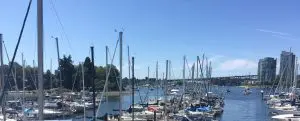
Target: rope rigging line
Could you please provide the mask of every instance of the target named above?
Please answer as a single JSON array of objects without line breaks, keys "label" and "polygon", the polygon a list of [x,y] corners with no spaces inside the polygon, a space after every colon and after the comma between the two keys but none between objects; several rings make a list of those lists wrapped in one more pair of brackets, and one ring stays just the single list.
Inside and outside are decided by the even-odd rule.
[{"label": "rope rigging line", "polygon": [[108,83],[109,76],[111,71],[112,66],[111,66],[113,63],[116,53],[116,52],[120,39],[118,39],[114,49],[113,56],[111,60],[111,61],[110,65],[111,63],[110,67],[108,71],[108,76],[107,74],[106,78],[103,90],[102,91],[100,98],[100,102],[98,106],[97,113],[96,111],[96,116],[97,118],[100,110],[101,104],[101,103],[104,93],[106,90]]},{"label": "rope rigging line", "polygon": [[[114,57],[111,57],[109,50],[108,51],[108,55],[110,60],[112,61]],[[117,81],[117,84],[119,88],[120,86],[119,81]],[[113,71],[114,75],[117,75],[115,71]],[[116,44],[115,52],[118,47]],[[111,66],[113,62],[110,64],[110,68]],[[119,41],[119,40],[118,39],[118,41]]]},{"label": "rope rigging line", "polygon": [[53,11],[56,17],[61,28],[62,32],[67,40],[70,50],[71,48],[71,53],[73,51],[69,38],[66,32],[63,24],[55,7],[55,5],[52,0],[49,0],[50,3],[52,8],[51,10]]},{"label": "rope rigging line", "polygon": [[[11,65],[13,65],[15,69],[15,73],[12,69],[11,72],[11,76],[12,74],[13,78],[15,85],[15,89],[17,93],[19,93],[19,89],[17,84],[16,73],[17,73],[16,69],[15,65],[16,66],[15,64],[11,63]],[[8,62],[10,62],[10,59],[5,45],[3,41],[3,44],[6,54]],[[13,97],[19,100],[23,99],[22,98],[21,95],[17,95],[16,97]],[[23,111],[25,108],[25,107],[22,103],[24,102],[22,101],[20,101],[20,103]],[[8,82],[12,90],[13,90],[12,85],[10,82],[10,79]],[[23,118],[26,119],[25,115]]]},{"label": "rope rigging line", "polygon": [[185,60],[186,62],[186,66],[187,64],[189,74],[188,79],[191,78],[191,70],[189,65],[187,59]]},{"label": "rope rigging line", "polygon": [[[147,86],[147,88],[148,88],[143,101],[145,103],[148,99],[149,101],[149,97],[148,96],[150,91],[149,90],[150,86]],[[146,81],[149,83],[149,79],[150,81],[149,77],[148,77]]]},{"label": "rope rigging line", "polygon": [[75,83],[78,75],[79,69],[80,67],[78,65],[77,70],[75,74],[75,79],[71,82],[73,82],[72,87],[72,93],[75,85]]},{"label": "rope rigging line", "polygon": [[[18,38],[17,44],[14,51],[13,57],[11,61],[11,63],[13,63],[15,61],[15,57],[17,53],[18,48],[22,37],[25,26],[29,12],[31,6],[32,0],[30,0],[28,5],[24,20],[23,21],[22,27]],[[1,104],[3,101],[4,92],[6,91],[7,84],[5,83],[4,82],[3,87],[2,89],[1,87],[0,98]],[[12,71],[12,66],[13,64],[10,64],[9,70],[8,72],[8,76],[6,77],[9,77],[11,73],[9,72]]]},{"label": "rope rigging line", "polygon": [[[3,45],[5,50],[8,61],[9,62],[10,62],[8,54],[4,41],[3,40]],[[10,87],[12,87],[12,85],[10,81],[8,81]],[[13,73],[13,75],[14,75],[14,74]]]},{"label": "rope rigging line", "polygon": [[[15,73],[12,69],[11,71],[11,75],[12,73],[13,78],[16,88],[16,90],[18,90],[16,77],[15,74],[16,73],[17,73],[15,69]],[[8,62],[10,62],[10,60],[5,44],[4,47],[6,54]],[[11,88],[13,91],[12,84],[9,82],[11,81],[8,81]],[[16,64],[10,63],[13,64],[14,68],[16,66],[14,65]],[[3,43],[4,45],[4,42]]]},{"label": "rope rigging line", "polygon": [[[36,84],[34,72],[30,72],[30,74],[34,87],[35,85],[35,90],[37,90],[37,85]],[[34,70],[33,69],[33,71],[34,71]],[[32,75],[33,75],[33,76],[32,77]]]},{"label": "rope rigging line", "polygon": [[[14,78],[16,86],[16,91],[19,92],[16,80],[16,78],[13,73],[12,70],[13,64],[14,66],[13,62],[14,63],[18,48],[19,48],[19,46],[23,33],[27,19],[30,9],[32,1],[33,0],[30,0],[26,11],[25,17],[23,21],[22,27],[18,38],[17,44],[14,51],[13,57],[11,61],[12,62],[8,61],[12,64],[9,65],[9,71],[7,72],[8,74],[7,73],[7,78],[11,77],[10,76],[10,74],[12,74]],[[3,88],[1,88],[0,97],[0,99],[2,107],[4,107],[3,98],[5,93],[3,93],[7,90],[6,87],[7,89],[7,84],[5,83],[3,83]],[[23,106],[22,101],[20,102],[22,106],[22,110],[24,110],[25,107]],[[26,119],[26,118],[23,113],[23,117],[25,121]],[[6,46],[5,49],[6,51]],[[6,54],[8,55],[7,52]],[[20,98],[21,100],[21,97]]]}]

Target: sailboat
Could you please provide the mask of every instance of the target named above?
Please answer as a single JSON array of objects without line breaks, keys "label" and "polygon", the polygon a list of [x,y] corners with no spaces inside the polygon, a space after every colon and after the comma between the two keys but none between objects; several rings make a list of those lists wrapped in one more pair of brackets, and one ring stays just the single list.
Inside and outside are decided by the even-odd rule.
[{"label": "sailboat", "polygon": [[296,66],[296,67],[290,72],[295,74],[294,75],[293,81],[290,82],[293,83],[291,89],[292,87],[291,93],[284,93],[282,94],[277,98],[278,102],[272,103],[274,104],[270,106],[270,112],[277,115],[272,117],[272,119],[280,120],[297,121],[295,120],[299,121],[300,119],[300,115],[298,115],[300,112],[299,108],[295,104],[296,99],[295,96],[295,91],[297,84],[298,66],[297,61],[295,62]]}]

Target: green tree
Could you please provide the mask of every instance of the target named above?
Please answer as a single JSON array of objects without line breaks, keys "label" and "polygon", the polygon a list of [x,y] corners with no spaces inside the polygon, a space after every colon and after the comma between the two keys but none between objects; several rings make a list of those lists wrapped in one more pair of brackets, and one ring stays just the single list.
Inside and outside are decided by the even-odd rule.
[{"label": "green tree", "polygon": [[52,84],[51,79],[53,81],[53,75],[50,70],[47,70],[45,74],[44,75],[44,89],[50,89],[51,87],[51,82],[53,87],[53,83]]},{"label": "green tree", "polygon": [[88,57],[86,57],[84,63],[84,73],[85,81],[84,79],[85,83],[85,86],[88,87],[92,87],[92,83],[93,81],[92,78],[93,80],[92,73],[93,73],[92,66],[93,66],[92,63],[91,59]]},{"label": "green tree", "polygon": [[62,80],[63,78],[62,84],[64,88],[68,89],[72,89],[73,83],[72,84],[73,80],[73,75],[75,72],[75,68],[73,64],[73,62],[71,58],[71,55],[70,55],[67,57],[66,58],[65,54],[61,60],[60,58],[59,67],[62,72]]},{"label": "green tree", "polygon": [[37,68],[34,68],[30,66],[26,66],[25,71],[25,75],[26,75],[25,77],[27,81],[26,82],[26,89],[29,90],[33,90],[37,89],[37,80],[36,82],[37,78]]},{"label": "green tree", "polygon": [[96,71],[95,78],[95,84],[96,90],[103,90],[105,82],[106,77],[105,72],[106,74],[105,69],[105,68],[101,66],[97,67],[95,67]]},{"label": "green tree", "polygon": [[107,69],[109,72],[110,67],[111,68],[108,80],[109,81],[108,86],[108,90],[111,91],[118,91],[119,89],[119,83],[118,85],[119,77],[120,74],[119,71],[116,67],[117,66],[112,65],[108,65],[108,66],[104,68]]},{"label": "green tree", "polygon": [[176,82],[177,85],[182,86],[183,85],[183,81],[181,80],[180,80]]},{"label": "green tree", "polygon": [[108,91],[118,91],[119,89],[118,82],[119,74],[119,70],[115,67],[117,66],[111,65],[106,66],[108,67],[101,67],[103,66],[95,67],[96,71],[95,78],[95,84],[96,90],[100,91],[103,90],[105,84],[106,76],[106,71],[107,69],[107,73],[111,67],[110,73],[108,79],[108,86],[107,84]]},{"label": "green tree", "polygon": [[73,78],[74,82],[72,82],[73,90],[78,91],[80,91],[82,88],[82,66],[80,63],[79,65],[75,65],[75,67],[76,73],[74,73]]}]

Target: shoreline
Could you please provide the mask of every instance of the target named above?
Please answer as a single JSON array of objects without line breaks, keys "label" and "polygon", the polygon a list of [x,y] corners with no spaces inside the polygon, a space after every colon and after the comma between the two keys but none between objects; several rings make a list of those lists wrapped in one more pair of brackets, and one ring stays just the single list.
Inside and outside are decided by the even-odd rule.
[{"label": "shoreline", "polygon": [[[25,91],[25,95],[24,96],[27,98],[37,98],[38,94],[35,90],[31,91]],[[7,92],[9,96],[10,97],[14,98],[19,97],[23,95],[23,93],[24,92],[20,91],[17,94],[17,91],[9,91]],[[108,92],[106,92],[105,91],[104,96],[110,96],[115,97],[120,95],[119,91],[112,91]],[[120,93],[124,96],[125,95],[130,95],[131,93],[131,91],[122,91],[122,93]],[[95,92],[96,94],[96,96],[99,96],[103,93],[101,92]],[[86,92],[86,94],[92,94],[92,92]],[[45,95],[46,93],[49,90],[45,90]],[[76,92],[77,94],[82,92]],[[67,93],[68,92],[64,93],[67,94]]]}]

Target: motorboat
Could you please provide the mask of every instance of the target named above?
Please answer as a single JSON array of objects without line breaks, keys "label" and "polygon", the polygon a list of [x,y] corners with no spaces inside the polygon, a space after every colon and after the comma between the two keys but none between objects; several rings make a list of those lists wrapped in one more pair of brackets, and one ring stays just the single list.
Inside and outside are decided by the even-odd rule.
[{"label": "motorboat", "polygon": [[[61,117],[65,115],[65,113],[64,112],[53,109],[44,109],[43,111],[44,115],[43,113],[45,119],[49,119]],[[31,119],[35,119],[38,118],[38,114],[39,110],[38,109],[34,109],[30,108],[31,109],[26,109],[24,110],[24,114],[27,118]]]},{"label": "motorboat", "polygon": [[272,116],[272,121],[299,121],[300,119],[300,115],[298,114],[279,114],[281,115]]}]

